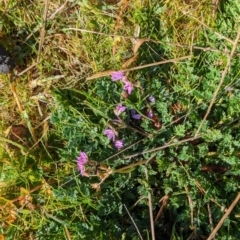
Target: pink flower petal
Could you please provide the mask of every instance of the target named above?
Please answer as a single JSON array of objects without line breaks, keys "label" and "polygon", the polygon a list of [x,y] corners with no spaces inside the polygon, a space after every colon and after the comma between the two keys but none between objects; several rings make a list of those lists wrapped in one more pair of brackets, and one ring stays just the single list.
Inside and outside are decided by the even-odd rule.
[{"label": "pink flower petal", "polygon": [[114,144],[117,149],[119,149],[123,148],[124,144],[123,146],[123,140],[117,140]]},{"label": "pink flower petal", "polygon": [[116,81],[121,79],[125,76],[124,75],[122,71],[116,71],[118,72],[113,72],[111,75],[111,77],[112,81]]},{"label": "pink flower petal", "polygon": [[110,129],[106,129],[104,132],[104,136],[105,134],[107,136],[109,140],[115,141],[115,134],[113,130],[109,128]]},{"label": "pink flower petal", "polygon": [[116,116],[118,116],[123,112],[126,110],[126,106],[122,106],[122,104],[118,104],[115,109],[114,112]]},{"label": "pink flower petal", "polygon": [[77,164],[78,170],[79,170],[81,175],[84,176],[84,171],[85,173],[84,169],[85,171],[84,165],[87,163],[88,159],[88,158],[85,152],[80,152],[79,156],[77,158]]}]

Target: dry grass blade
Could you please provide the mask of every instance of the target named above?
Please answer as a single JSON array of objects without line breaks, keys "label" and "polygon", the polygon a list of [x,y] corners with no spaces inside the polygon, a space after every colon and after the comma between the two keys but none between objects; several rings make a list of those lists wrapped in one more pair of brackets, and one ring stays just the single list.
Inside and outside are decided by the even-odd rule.
[{"label": "dry grass blade", "polygon": [[[148,198],[149,212],[150,218],[151,232],[152,240],[155,240],[155,233],[154,222],[153,213],[152,200],[151,193],[150,190],[148,194]],[[147,182],[148,182],[148,173],[146,167],[145,169],[145,173]]]},{"label": "dry grass blade", "polygon": [[72,239],[69,231],[67,227],[64,225],[65,235],[66,233],[67,240],[71,240]]},{"label": "dry grass blade", "polygon": [[190,209],[191,219],[191,229],[193,230],[195,228],[194,225],[194,207],[193,207],[194,205],[190,195],[189,190],[187,186],[185,186],[185,190],[187,195]]},{"label": "dry grass blade", "polygon": [[25,69],[21,72],[17,74],[18,77],[22,75],[28,71],[30,70],[37,65],[37,63],[33,63],[33,64]]},{"label": "dry grass blade", "polygon": [[133,223],[133,224],[135,227],[138,233],[140,239],[143,240],[143,239],[137,226],[130,214],[125,204],[123,205],[128,214],[130,218]]},{"label": "dry grass blade", "polygon": [[240,29],[239,27],[237,36],[234,42],[234,43],[230,56],[229,55],[228,60],[225,68],[222,74],[221,80],[220,81],[214,93],[211,101],[208,108],[206,113],[202,121],[201,122],[199,127],[197,131],[196,132],[195,136],[197,136],[199,133],[210,112],[217,97],[219,91],[223,83],[228,71],[230,67],[231,61],[236,50],[240,37]]},{"label": "dry grass blade", "polygon": [[214,0],[212,1],[213,7],[213,9],[212,14],[214,20],[216,18],[217,10],[219,4],[219,0]]},{"label": "dry grass blade", "polygon": [[13,94],[15,100],[17,104],[18,108],[21,114],[23,111],[23,107],[21,103],[17,93],[16,90],[14,83],[10,83],[10,88]]},{"label": "dry grass blade", "polygon": [[68,0],[66,0],[63,5],[60,5],[62,6],[58,8],[49,18],[49,19],[53,19],[55,16],[55,15],[59,13],[63,10],[64,10],[65,7],[68,2]]},{"label": "dry grass blade", "polygon": [[47,19],[47,15],[49,3],[49,0],[45,0],[45,5],[43,17],[43,24],[40,35],[40,38],[38,51],[37,62],[39,62],[42,49],[43,44],[46,31],[45,28],[46,23]]},{"label": "dry grass blade", "polygon": [[38,147],[37,148],[39,147],[38,143],[38,139],[35,132],[34,128],[32,126],[31,121],[27,112],[27,111],[24,110],[21,115],[22,115],[22,117],[24,121],[27,125],[28,128],[30,132],[34,142],[34,146]]},{"label": "dry grass blade", "polygon": [[89,33],[100,35],[114,37],[121,37],[127,39],[135,39],[135,37],[133,36],[126,36],[113,34],[109,34],[101,32],[91,30],[76,28],[67,28],[64,30],[70,30]]},{"label": "dry grass blade", "polygon": [[207,239],[208,240],[209,240],[213,239],[217,232],[220,228],[225,220],[229,215],[232,211],[235,206],[238,202],[240,198],[240,194],[239,192],[237,196],[228,209],[219,222],[215,228]]},{"label": "dry grass blade", "polygon": [[213,225],[213,221],[211,211],[210,203],[207,203],[207,207],[208,211],[209,221],[211,230],[212,232],[214,228]]},{"label": "dry grass blade", "polygon": [[[168,63],[177,63],[175,62],[191,58],[192,56],[193,55],[189,55],[187,56],[181,57],[173,59],[166,60],[153,63],[147,64],[144,65],[131,68],[119,70],[119,71],[126,72],[138,70],[146,68],[160,65]],[[110,71],[107,71],[95,74],[90,77],[86,78],[86,80],[91,80],[96,79],[102,77],[109,76],[110,74],[114,72],[114,70]]]},{"label": "dry grass blade", "polygon": [[[190,17],[206,28],[213,32],[222,39],[224,39],[230,43],[233,44],[235,44],[235,42],[219,33],[215,31],[204,23],[198,19],[193,16],[190,16]],[[185,12],[184,14],[186,14]]]}]

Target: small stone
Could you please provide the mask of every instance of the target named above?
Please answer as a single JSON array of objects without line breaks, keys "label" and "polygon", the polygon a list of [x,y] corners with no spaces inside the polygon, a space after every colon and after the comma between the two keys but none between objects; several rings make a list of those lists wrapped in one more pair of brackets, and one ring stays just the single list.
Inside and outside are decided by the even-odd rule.
[{"label": "small stone", "polygon": [[[29,130],[28,129],[28,128],[21,124],[17,124],[19,125],[13,125],[8,129],[8,133],[7,135],[8,139],[25,147],[28,147],[30,144],[31,135]],[[18,148],[18,147],[10,143],[8,145],[8,149],[17,150]]]},{"label": "small stone", "polygon": [[9,73],[15,66],[15,64],[13,60],[10,55],[2,45],[0,43],[0,75],[1,73],[4,74]]}]

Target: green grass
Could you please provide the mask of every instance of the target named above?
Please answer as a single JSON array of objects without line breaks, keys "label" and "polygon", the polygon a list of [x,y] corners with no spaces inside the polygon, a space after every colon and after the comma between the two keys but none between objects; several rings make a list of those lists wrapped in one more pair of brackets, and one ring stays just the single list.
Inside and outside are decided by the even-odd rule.
[{"label": "green grass", "polygon": [[[13,73],[0,76],[0,124],[0,154],[1,158],[0,193],[0,239],[76,240],[81,239],[157,239],[207,239],[211,234],[216,234],[216,239],[236,239],[240,238],[239,219],[239,202],[232,211],[228,209],[238,195],[240,170],[239,159],[240,66],[239,57],[240,5],[237,0],[218,1],[216,9],[210,0],[200,1],[127,1],[27,1],[7,0],[0,3],[0,41],[12,54],[17,64]],[[132,93],[127,96],[120,81],[112,82],[108,71],[128,69],[125,74],[134,87]],[[124,148],[118,151],[102,132],[110,126],[120,139],[124,139]],[[76,159],[80,151],[86,152],[89,160],[86,166],[87,176],[81,176],[77,169]],[[115,121],[114,109],[120,102],[128,109],[120,115],[122,121]],[[130,109],[135,109],[141,116],[141,120],[131,119]],[[218,230],[214,229],[226,211],[228,216]],[[151,110],[154,116],[150,120],[146,114]],[[155,103],[151,103],[148,99],[151,95],[155,97]],[[21,131],[20,140],[12,137]]]}]

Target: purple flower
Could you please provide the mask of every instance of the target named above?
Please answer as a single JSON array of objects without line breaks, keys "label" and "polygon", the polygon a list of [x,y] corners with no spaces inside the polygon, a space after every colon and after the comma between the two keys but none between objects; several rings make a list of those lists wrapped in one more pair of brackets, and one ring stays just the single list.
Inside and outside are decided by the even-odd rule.
[{"label": "purple flower", "polygon": [[123,140],[117,140],[117,142],[116,140],[114,144],[117,149],[119,149],[123,148],[124,144],[123,146]]},{"label": "purple flower", "polygon": [[114,143],[115,139],[115,134],[113,130],[109,128],[104,131],[104,135],[106,135],[108,139],[113,141]]},{"label": "purple flower", "polygon": [[126,79],[128,78],[124,77],[123,77],[122,81],[124,84],[124,85],[123,89],[127,91],[129,95],[130,95],[133,89],[133,86],[131,82]]},{"label": "purple flower", "polygon": [[141,119],[141,115],[137,113],[135,109],[132,109],[131,112],[131,116],[133,119],[137,119],[137,120]]},{"label": "purple flower", "polygon": [[151,94],[151,97],[150,95],[148,99],[151,103],[155,103],[155,99]]},{"label": "purple flower", "polygon": [[119,71],[111,73],[111,77],[112,81],[116,81],[121,79],[125,76],[124,75],[122,71]]},{"label": "purple flower", "polygon": [[147,114],[147,117],[152,118],[153,118],[153,114],[152,110],[149,110]]},{"label": "purple flower", "polygon": [[77,165],[78,169],[80,172],[82,176],[84,176],[85,170],[84,165],[87,163],[88,159],[88,158],[85,152],[80,152],[79,157],[77,157]]},{"label": "purple flower", "polygon": [[118,116],[127,109],[126,108],[125,106],[122,106],[122,104],[118,104],[114,110],[115,115]]}]

